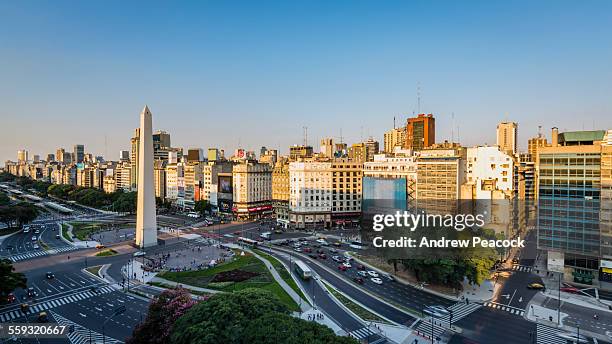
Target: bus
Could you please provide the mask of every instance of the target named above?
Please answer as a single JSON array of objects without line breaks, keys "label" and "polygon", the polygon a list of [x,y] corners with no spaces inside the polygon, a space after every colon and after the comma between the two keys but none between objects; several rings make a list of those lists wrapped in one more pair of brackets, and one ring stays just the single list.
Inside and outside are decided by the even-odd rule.
[{"label": "bus", "polygon": [[242,243],[251,246],[255,248],[258,246],[259,242],[255,240],[250,239],[243,237],[238,237],[237,241],[240,243]]},{"label": "bus", "polygon": [[303,261],[299,260],[295,260],[294,263],[294,269],[297,274],[304,280],[309,280],[312,276],[312,271]]}]

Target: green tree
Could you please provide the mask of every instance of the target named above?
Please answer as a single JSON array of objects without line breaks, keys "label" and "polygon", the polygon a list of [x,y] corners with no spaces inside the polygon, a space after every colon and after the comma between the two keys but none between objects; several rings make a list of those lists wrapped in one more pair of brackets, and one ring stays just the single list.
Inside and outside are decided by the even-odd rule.
[{"label": "green tree", "polygon": [[118,196],[117,200],[112,204],[112,209],[117,212],[124,213],[133,213],[136,211],[137,201],[137,192],[125,192]]},{"label": "green tree", "polygon": [[211,208],[211,204],[206,200],[199,200],[195,202],[194,206],[194,210],[198,212],[203,215],[207,212],[210,212]]},{"label": "green tree", "polygon": [[11,228],[12,227],[12,223],[16,220],[16,215],[14,211],[12,210],[10,206],[1,206],[0,209],[0,222],[4,223],[7,227],[7,228]]},{"label": "green tree", "polygon": [[216,294],[209,299],[194,306],[183,316],[178,319],[174,326],[170,343],[177,344],[215,344],[219,343],[230,344],[264,344],[293,343],[297,344],[324,343],[340,344],[357,342],[349,338],[336,337],[333,332],[324,326],[291,317],[287,308],[276,296],[267,291],[259,289],[245,289],[234,293]]},{"label": "green tree", "polygon": [[24,274],[16,272],[10,261],[6,259],[2,259],[0,262],[0,300],[6,300],[6,297],[17,288],[27,288],[27,280]]},{"label": "green tree", "polygon": [[4,193],[0,193],[0,206],[5,206],[10,204],[10,198],[5,194]]}]

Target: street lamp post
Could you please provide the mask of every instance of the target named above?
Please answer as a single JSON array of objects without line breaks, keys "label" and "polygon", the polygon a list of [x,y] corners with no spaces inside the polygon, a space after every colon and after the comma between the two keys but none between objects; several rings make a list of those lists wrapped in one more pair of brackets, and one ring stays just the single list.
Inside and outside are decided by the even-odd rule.
[{"label": "street lamp post", "polygon": [[560,314],[561,300],[560,293],[562,273],[559,273],[558,280],[558,317],[557,322],[559,326],[560,324]]}]

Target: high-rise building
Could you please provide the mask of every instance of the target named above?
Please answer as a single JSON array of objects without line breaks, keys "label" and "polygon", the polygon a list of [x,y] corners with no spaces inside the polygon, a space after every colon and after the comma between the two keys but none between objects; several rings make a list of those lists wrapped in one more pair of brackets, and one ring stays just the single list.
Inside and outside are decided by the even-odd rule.
[{"label": "high-rise building", "polygon": [[84,150],[84,145],[80,144],[76,144],[78,145],[74,145],[73,149],[73,153],[74,159],[72,160],[76,163],[80,163],[84,162],[85,153]]},{"label": "high-rise building", "polygon": [[273,209],[276,216],[276,220],[278,224],[284,226],[286,229],[289,224],[289,200],[290,192],[289,169],[289,163],[287,159],[283,159],[277,162],[274,167],[272,173],[272,195]]},{"label": "high-rise building", "polygon": [[435,143],[435,119],[432,114],[418,114],[417,117],[408,118],[406,128],[406,132],[404,148],[415,150],[420,150],[429,147]]},{"label": "high-rise building", "polygon": [[189,162],[199,162],[204,161],[204,157],[203,150],[200,148],[190,148],[192,149],[188,149],[187,160]]},{"label": "high-rise building", "polygon": [[334,142],[332,138],[322,138],[320,142],[320,153],[326,157],[331,158],[335,157],[334,156]]},{"label": "high-rise building", "polygon": [[24,149],[25,150],[19,150],[17,153],[17,159],[18,163],[27,163],[28,161],[28,151]]},{"label": "high-rise building", "polygon": [[502,122],[497,125],[497,146],[503,151],[513,156],[518,152],[517,142],[518,128],[518,124],[514,122]]},{"label": "high-rise building", "polygon": [[134,135],[131,139],[131,151],[130,155],[131,173],[131,190],[137,190],[139,172],[138,174],[138,166],[140,147],[139,148],[140,142],[140,128],[135,128]]},{"label": "high-rise building", "polygon": [[559,133],[557,128],[553,128],[550,146],[540,147],[536,159],[538,211],[538,249],[547,251],[547,266],[549,271],[563,273],[565,279],[584,284],[612,283],[612,258],[608,255],[604,258],[603,254],[612,248],[612,237],[606,229],[611,217],[610,199],[604,200],[610,196],[610,157],[611,151],[604,141],[606,131],[584,131]]},{"label": "high-rise building", "polygon": [[375,155],[373,161],[364,163],[364,169],[363,171],[364,177],[391,179],[397,179],[401,178],[406,179],[406,193],[409,201],[415,199],[417,174],[416,170],[417,168],[416,157],[409,154],[410,150],[394,154],[396,156],[388,157],[384,154]]},{"label": "high-rise building", "polygon": [[219,150],[216,148],[210,148],[208,149],[207,160],[210,162],[220,160]]},{"label": "high-rise building", "polygon": [[540,132],[537,137],[531,138],[528,141],[528,154],[530,155],[531,161],[535,161],[539,148],[547,146],[547,139]]},{"label": "high-rise building", "polygon": [[167,148],[171,147],[171,143],[170,134],[164,131],[159,130],[161,131],[156,131],[153,135],[153,142],[154,150],[159,149]]},{"label": "high-rise building", "polygon": [[236,218],[241,219],[251,219],[272,213],[272,167],[268,164],[263,164],[252,161],[246,161],[233,166],[232,174],[233,186],[233,203]]},{"label": "high-rise building", "polygon": [[289,204],[289,218],[290,224],[296,228],[321,227],[331,227],[332,196],[332,177],[331,162],[315,161],[301,161],[299,162],[290,162],[289,167],[290,195]]},{"label": "high-rise building", "polygon": [[347,159],[334,159],[331,164],[332,189],[331,220],[333,224],[340,226],[352,226],[357,223],[361,215],[362,188],[363,170],[363,162],[358,162]]},{"label": "high-rise building", "polygon": [[454,214],[457,210],[457,205],[455,202],[461,198],[461,185],[465,184],[466,178],[465,167],[466,153],[465,148],[459,147],[454,148],[426,149],[421,151],[417,159],[417,170],[416,201],[419,207],[433,213],[444,214]]},{"label": "high-rise building", "polygon": [[34,155],[33,158],[33,163],[37,163],[40,162],[40,155]]},{"label": "high-rise building", "polygon": [[120,150],[119,155],[119,161],[125,162],[130,160],[130,151],[126,150]]},{"label": "high-rise building", "polygon": [[294,145],[290,147],[290,151],[289,156],[290,160],[295,161],[301,158],[309,158],[313,156],[313,150],[312,146],[296,145]]},{"label": "high-rise building", "polygon": [[373,161],[374,154],[375,155],[379,153],[379,142],[370,137],[365,143],[364,141],[365,149],[365,160],[363,161]]},{"label": "high-rise building", "polygon": [[46,161],[49,162],[54,162],[55,160],[55,155],[52,153],[51,153],[47,154],[47,156]]},{"label": "high-rise building", "polygon": [[385,132],[384,137],[384,151],[387,153],[393,153],[396,147],[401,147],[405,146],[406,136],[406,127],[402,128],[395,128]]}]

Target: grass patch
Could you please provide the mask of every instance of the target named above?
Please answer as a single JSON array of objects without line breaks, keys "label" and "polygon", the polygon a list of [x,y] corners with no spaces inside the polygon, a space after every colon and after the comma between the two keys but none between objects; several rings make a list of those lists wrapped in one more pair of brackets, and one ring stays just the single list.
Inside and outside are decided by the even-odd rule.
[{"label": "grass patch", "polygon": [[389,322],[367,310],[346,297],[331,286],[324,282],[323,283],[327,290],[345,306],[358,316],[365,321],[372,321],[382,323],[387,323]]},{"label": "grass patch", "polygon": [[257,249],[253,249],[257,254],[266,259],[270,262],[281,277],[301,298],[310,304],[300,288],[292,277],[290,273],[280,261],[274,257]]},{"label": "grass patch", "polygon": [[69,228],[68,224],[63,223],[61,224],[62,232],[62,236],[67,240],[71,242],[73,242],[73,240],[70,236],[68,232],[68,228]]},{"label": "grass patch", "polygon": [[77,239],[84,241],[88,240],[90,235],[102,230],[103,227],[99,223],[79,222],[71,222],[70,224],[73,226],[72,233]]},{"label": "grass patch", "polygon": [[[235,258],[231,261],[209,269],[196,271],[174,272],[164,272],[159,274],[159,277],[179,283],[187,285],[217,290],[225,292],[230,292],[237,291],[249,288],[255,288],[267,290],[276,295],[292,311],[298,311],[299,307],[295,302],[275,280],[262,261],[251,254],[246,253],[242,256],[237,252]],[[234,281],[212,282],[218,274],[235,270],[249,272],[257,275],[243,281]]]},{"label": "grass patch", "polygon": [[99,271],[102,267],[102,265],[97,265],[99,266],[93,266],[86,269],[89,272],[97,276],[99,276]]},{"label": "grass patch", "polygon": [[[160,282],[156,282],[152,281],[147,283],[150,285],[155,286],[166,289],[175,289],[176,287],[172,285],[167,284]],[[211,293],[185,288],[186,289],[192,294],[200,296],[207,296],[212,295]]]},{"label": "grass patch", "polygon": [[116,255],[117,253],[118,252],[112,249],[108,249],[97,253],[96,256],[100,257],[104,257]]}]

